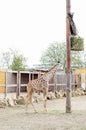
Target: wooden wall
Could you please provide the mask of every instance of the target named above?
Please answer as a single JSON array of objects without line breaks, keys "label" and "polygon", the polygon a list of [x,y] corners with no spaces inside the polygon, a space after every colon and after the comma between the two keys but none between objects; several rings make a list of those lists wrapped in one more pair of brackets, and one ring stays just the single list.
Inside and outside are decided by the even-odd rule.
[{"label": "wooden wall", "polygon": [[5,71],[0,71],[0,93],[4,93],[5,91],[6,78],[6,74]]}]

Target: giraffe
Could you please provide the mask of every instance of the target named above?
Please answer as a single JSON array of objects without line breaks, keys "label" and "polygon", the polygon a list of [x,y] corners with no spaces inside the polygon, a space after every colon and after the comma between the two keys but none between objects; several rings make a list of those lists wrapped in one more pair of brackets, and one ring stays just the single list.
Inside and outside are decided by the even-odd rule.
[{"label": "giraffe", "polygon": [[52,76],[53,76],[57,69],[59,69],[59,65],[57,64],[53,66],[48,72],[43,74],[44,75],[39,76],[38,79],[30,80],[27,85],[27,89],[26,104],[26,111],[27,113],[28,104],[32,104],[34,110],[36,113],[36,110],[34,106],[32,100],[33,94],[36,90],[36,93],[38,91],[43,93],[43,101],[44,111],[47,111],[46,106],[47,95],[48,89],[48,83]]}]

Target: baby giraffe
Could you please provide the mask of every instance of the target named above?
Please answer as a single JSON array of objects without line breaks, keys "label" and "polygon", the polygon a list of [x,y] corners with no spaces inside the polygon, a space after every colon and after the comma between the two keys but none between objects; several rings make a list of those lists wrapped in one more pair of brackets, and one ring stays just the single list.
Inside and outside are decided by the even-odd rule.
[{"label": "baby giraffe", "polygon": [[33,95],[35,91],[37,92],[38,91],[43,93],[43,101],[44,111],[46,112],[47,111],[46,106],[47,95],[48,89],[48,83],[51,78],[52,78],[55,73],[58,68],[59,70],[59,66],[56,64],[55,66],[51,68],[48,72],[44,74],[39,77],[37,78],[39,79],[30,80],[27,86],[27,90],[26,103],[26,111],[27,113],[28,104],[32,104],[34,110],[36,113],[36,110],[32,101]]}]

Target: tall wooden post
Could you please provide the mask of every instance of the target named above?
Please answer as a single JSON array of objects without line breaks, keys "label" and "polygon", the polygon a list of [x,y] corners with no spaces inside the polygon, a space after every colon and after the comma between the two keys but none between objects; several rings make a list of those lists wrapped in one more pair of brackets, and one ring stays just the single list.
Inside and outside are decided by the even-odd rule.
[{"label": "tall wooden post", "polygon": [[16,93],[16,97],[17,99],[19,95],[20,97],[20,93],[21,81],[21,75],[20,71],[18,71],[17,76],[17,88]]},{"label": "tall wooden post", "polygon": [[6,70],[5,79],[6,80],[5,87],[5,99],[7,96],[7,72]]},{"label": "tall wooden post", "polygon": [[70,43],[70,34],[71,36],[70,29],[70,25],[68,15],[70,13],[71,3],[70,5],[70,0],[66,0],[66,46],[67,52],[66,57],[67,55],[66,59],[67,69],[67,82],[66,95],[66,113],[70,113],[71,111],[71,49],[70,46],[71,48]]}]

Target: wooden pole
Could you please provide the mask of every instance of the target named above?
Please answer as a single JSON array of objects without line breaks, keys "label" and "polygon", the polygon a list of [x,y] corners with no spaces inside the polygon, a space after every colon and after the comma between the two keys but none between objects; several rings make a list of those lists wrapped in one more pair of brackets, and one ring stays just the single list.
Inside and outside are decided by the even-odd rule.
[{"label": "wooden pole", "polygon": [[5,99],[7,96],[7,71],[4,73],[6,73],[5,76],[6,83],[5,84]]},{"label": "wooden pole", "polygon": [[18,71],[17,76],[17,89],[16,93],[16,97],[17,99],[19,95],[20,97],[20,93],[21,81],[21,75],[20,71]]},{"label": "wooden pole", "polygon": [[66,0],[66,46],[67,52],[66,57],[67,55],[66,59],[67,69],[67,82],[66,95],[66,113],[70,113],[71,111],[71,52],[70,49],[71,51],[70,44],[70,34],[71,36],[70,31],[70,25],[68,15],[70,13],[71,3],[70,5],[70,0]]}]

